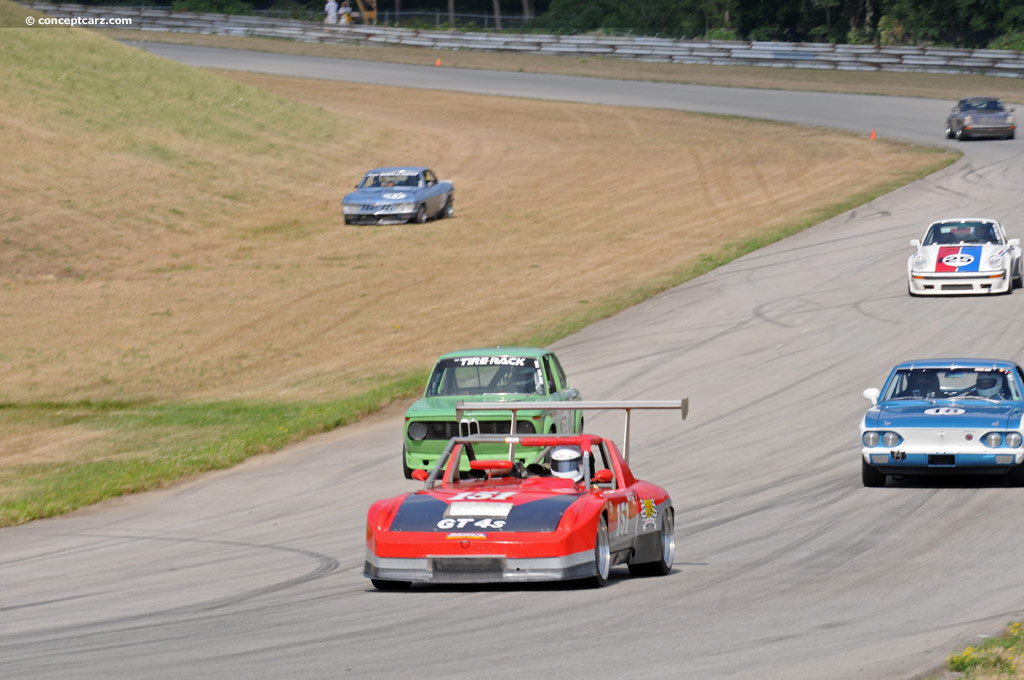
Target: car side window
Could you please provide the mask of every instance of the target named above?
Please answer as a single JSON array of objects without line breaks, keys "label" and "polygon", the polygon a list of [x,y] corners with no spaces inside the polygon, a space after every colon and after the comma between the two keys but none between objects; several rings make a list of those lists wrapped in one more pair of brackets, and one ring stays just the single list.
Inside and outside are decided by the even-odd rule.
[{"label": "car side window", "polygon": [[560,364],[556,356],[552,354],[551,357],[551,362],[554,370],[557,376],[562,389],[567,389],[569,386],[565,373]]},{"label": "car side window", "polygon": [[551,366],[551,361],[552,355],[544,355],[543,361],[545,377],[548,387],[548,393],[550,394],[555,392],[562,386],[556,382],[555,374]]},{"label": "car side window", "polygon": [[424,171],[424,178],[426,182],[427,186],[429,186],[437,182],[436,176],[430,170]]}]

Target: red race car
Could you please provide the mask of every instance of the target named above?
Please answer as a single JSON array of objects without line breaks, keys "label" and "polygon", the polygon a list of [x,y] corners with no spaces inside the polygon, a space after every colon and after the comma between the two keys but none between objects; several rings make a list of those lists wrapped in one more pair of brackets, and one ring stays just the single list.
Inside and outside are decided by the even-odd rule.
[{"label": "red race car", "polygon": [[[398,590],[419,583],[487,583],[587,579],[592,586],[605,586],[612,566],[625,563],[634,575],[667,575],[674,559],[674,510],[668,493],[658,486],[635,478],[628,464],[629,414],[631,410],[654,408],[679,410],[685,419],[689,401],[676,402],[549,402],[540,408],[619,409],[626,410],[625,456],[612,440],[593,435],[480,435],[452,438],[433,471],[416,470],[413,477],[425,483],[422,490],[374,503],[368,511],[364,573],[378,589]],[[507,443],[510,455],[505,460],[477,460],[473,448],[477,443]],[[512,429],[518,408],[539,409],[537,402],[524,405],[497,402],[467,404],[466,409],[512,411]]]}]

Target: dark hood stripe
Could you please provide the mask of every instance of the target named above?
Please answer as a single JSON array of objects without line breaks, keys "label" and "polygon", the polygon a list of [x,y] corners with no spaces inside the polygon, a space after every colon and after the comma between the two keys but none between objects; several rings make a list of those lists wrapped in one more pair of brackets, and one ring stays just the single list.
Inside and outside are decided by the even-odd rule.
[{"label": "dark hood stripe", "polygon": [[[567,508],[580,497],[575,494],[558,494],[514,506],[505,520],[504,526],[500,528],[487,528],[485,532],[549,532],[555,530]],[[439,528],[438,524],[444,517],[448,504],[430,495],[420,494],[408,496],[402,503],[391,524],[390,531],[415,532],[433,532],[448,533],[454,530],[449,528]],[[468,526],[465,531],[474,530]]]}]

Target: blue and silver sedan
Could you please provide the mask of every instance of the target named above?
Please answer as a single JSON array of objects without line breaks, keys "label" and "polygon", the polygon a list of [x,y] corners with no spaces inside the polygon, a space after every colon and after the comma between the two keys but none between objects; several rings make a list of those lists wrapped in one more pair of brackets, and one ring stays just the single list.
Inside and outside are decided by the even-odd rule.
[{"label": "blue and silver sedan", "polygon": [[398,224],[413,221],[423,224],[432,218],[453,217],[454,189],[451,182],[438,180],[434,172],[428,168],[419,166],[378,167],[367,173],[354,192],[347,194],[341,202],[346,224]]},{"label": "blue and silver sedan", "polygon": [[872,404],[861,423],[862,461],[862,482],[867,487],[883,486],[888,476],[913,476],[950,474],[971,475],[1004,475],[1012,486],[1024,486],[1024,431],[1021,424],[1024,411],[1024,374],[1019,366],[1009,361],[982,359],[927,359],[901,363],[894,367],[881,390],[869,387],[863,394]]}]

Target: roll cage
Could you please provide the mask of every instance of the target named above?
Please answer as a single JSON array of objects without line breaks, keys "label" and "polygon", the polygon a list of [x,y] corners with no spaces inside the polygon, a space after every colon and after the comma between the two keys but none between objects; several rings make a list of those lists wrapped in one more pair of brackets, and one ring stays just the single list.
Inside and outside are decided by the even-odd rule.
[{"label": "roll cage", "polygon": [[[586,487],[602,485],[624,486],[634,482],[632,474],[614,442],[596,435],[578,434],[550,435],[481,435],[451,438],[429,475],[420,470],[414,471],[414,478],[422,478],[426,489],[432,489],[439,479],[445,488],[462,481],[491,479],[497,477],[525,478],[530,477],[548,477],[551,472],[544,473],[543,464],[549,451],[556,446],[579,446],[583,457],[583,479],[587,481]],[[474,444],[508,444],[512,453],[510,458],[505,460],[478,460],[473,449]],[[531,449],[528,465],[516,459],[516,447]],[[469,462],[467,471],[460,463],[464,456]]]}]

